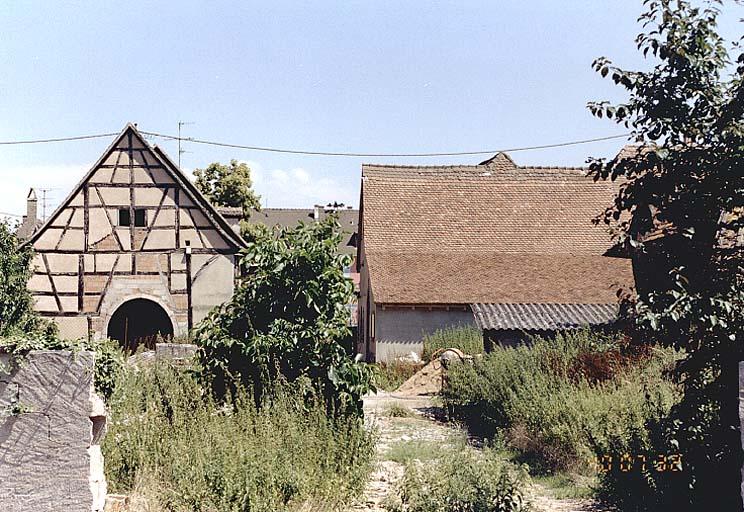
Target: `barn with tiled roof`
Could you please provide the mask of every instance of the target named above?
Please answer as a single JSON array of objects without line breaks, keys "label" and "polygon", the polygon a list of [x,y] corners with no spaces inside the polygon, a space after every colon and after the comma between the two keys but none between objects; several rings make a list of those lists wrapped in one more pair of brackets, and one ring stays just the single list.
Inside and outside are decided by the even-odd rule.
[{"label": "barn with tiled roof", "polygon": [[513,342],[528,332],[542,332],[610,322],[615,317],[618,289],[633,287],[632,261],[616,256],[608,231],[591,221],[612,202],[617,186],[610,182],[594,182],[582,168],[530,167],[516,165],[508,155],[501,153],[481,164],[465,166],[417,166],[363,165],[358,255],[361,276],[358,349],[371,360],[382,361],[421,350],[423,336],[438,329],[462,324],[480,326],[497,342]]}]

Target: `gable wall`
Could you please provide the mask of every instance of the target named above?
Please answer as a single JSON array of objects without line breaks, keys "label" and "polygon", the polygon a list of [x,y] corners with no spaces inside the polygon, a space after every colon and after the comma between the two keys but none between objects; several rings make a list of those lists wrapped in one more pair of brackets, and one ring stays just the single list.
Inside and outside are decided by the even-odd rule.
[{"label": "gable wall", "polygon": [[[224,238],[214,223],[151,150],[130,129],[98,164],[67,203],[33,239],[35,272],[29,283],[39,313],[57,320],[63,337],[83,337],[91,330],[98,336],[105,336],[108,320],[121,303],[133,298],[148,298],[161,304],[173,321],[175,334],[183,333],[215,305],[229,299],[233,291],[235,245]],[[135,208],[146,210],[146,226],[136,228],[133,224]],[[131,210],[132,226],[119,226],[119,209]],[[186,257],[186,243],[190,243],[192,254]]]}]

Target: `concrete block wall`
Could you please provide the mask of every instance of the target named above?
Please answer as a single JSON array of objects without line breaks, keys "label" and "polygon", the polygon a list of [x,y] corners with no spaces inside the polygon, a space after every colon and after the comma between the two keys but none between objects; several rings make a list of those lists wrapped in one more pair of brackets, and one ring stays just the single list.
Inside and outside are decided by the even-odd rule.
[{"label": "concrete block wall", "polygon": [[18,364],[13,364],[8,355],[0,355],[0,510],[18,512],[62,511],[69,512],[98,512],[103,510],[106,496],[106,488],[100,444],[106,429],[106,415],[104,403],[94,392],[93,379],[95,353],[86,351],[74,354],[67,351],[33,351]]}]

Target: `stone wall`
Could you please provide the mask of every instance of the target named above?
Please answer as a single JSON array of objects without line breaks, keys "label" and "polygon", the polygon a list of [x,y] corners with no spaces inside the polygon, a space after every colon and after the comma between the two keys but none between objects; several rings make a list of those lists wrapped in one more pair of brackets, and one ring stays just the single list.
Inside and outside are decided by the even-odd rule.
[{"label": "stone wall", "polygon": [[106,488],[100,444],[106,429],[106,416],[104,402],[94,393],[93,378],[95,353],[86,351],[74,354],[66,351],[33,351],[17,365],[12,365],[8,355],[0,355],[0,510],[18,512],[62,511],[69,512],[95,512],[103,510],[106,494]]}]

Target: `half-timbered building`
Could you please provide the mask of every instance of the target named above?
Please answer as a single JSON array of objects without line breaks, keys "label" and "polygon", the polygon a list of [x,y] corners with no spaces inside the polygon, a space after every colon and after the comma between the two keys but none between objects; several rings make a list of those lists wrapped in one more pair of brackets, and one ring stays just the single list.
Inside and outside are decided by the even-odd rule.
[{"label": "half-timbered building", "polygon": [[242,239],[161,149],[148,143],[133,124],[129,124],[44,224],[27,241],[35,251],[35,272],[29,283],[38,312],[57,321],[63,337],[107,336],[131,345],[160,333],[165,336],[184,334],[214,306],[230,299],[234,286],[236,253],[243,247]]}]

